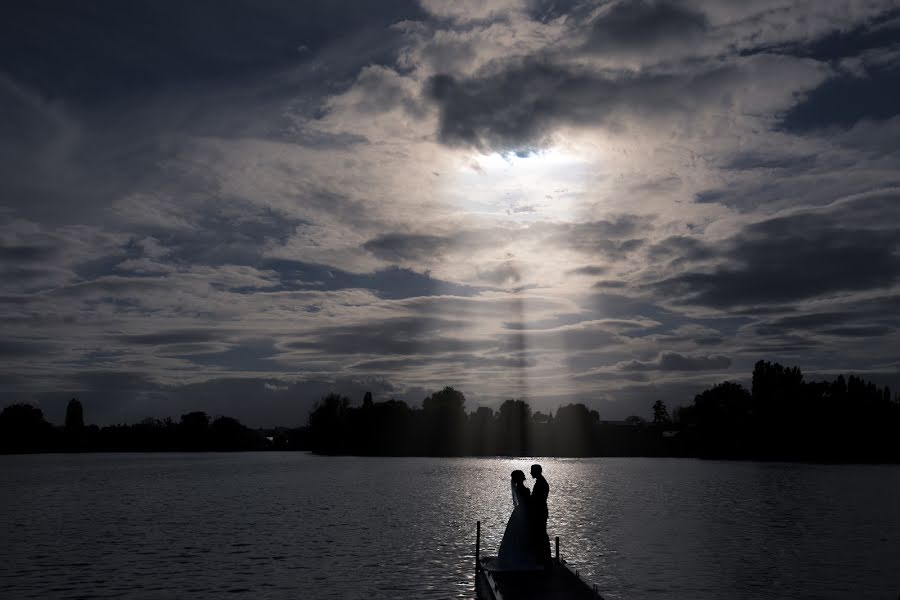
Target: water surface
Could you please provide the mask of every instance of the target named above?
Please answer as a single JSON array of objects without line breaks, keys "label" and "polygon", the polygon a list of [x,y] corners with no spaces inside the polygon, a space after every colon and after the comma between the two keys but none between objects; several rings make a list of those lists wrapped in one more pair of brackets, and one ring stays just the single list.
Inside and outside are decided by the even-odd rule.
[{"label": "water surface", "polygon": [[[479,459],[319,457],[299,453],[246,453],[238,454],[123,454],[0,456],[2,535],[0,550],[0,595],[5,598],[313,598],[472,598],[475,520],[483,521],[483,549],[495,552],[512,505],[507,475],[516,467],[527,471],[529,460]],[[828,598],[896,598],[900,592],[900,466],[839,466],[635,458],[541,459],[551,489],[549,534],[562,537],[562,554],[609,599]]]}]

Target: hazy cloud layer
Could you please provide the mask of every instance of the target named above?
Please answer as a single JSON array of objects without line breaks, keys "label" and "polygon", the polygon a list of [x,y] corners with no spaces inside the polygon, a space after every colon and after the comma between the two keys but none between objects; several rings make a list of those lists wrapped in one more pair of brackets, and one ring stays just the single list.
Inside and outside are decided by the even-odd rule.
[{"label": "hazy cloud layer", "polygon": [[89,421],[108,423],[201,409],[258,424],[302,423],[312,403],[330,390],[417,402],[430,390],[449,384],[461,388],[476,406],[523,396],[541,411],[575,399],[589,403],[607,419],[647,413],[657,398],[677,405],[721,378],[743,381],[758,358],[799,364],[814,377],[847,370],[899,387],[900,309],[900,14],[894,1],[695,0],[374,2],[233,2],[129,6],[102,0],[48,10],[39,3],[12,7],[0,27],[0,347],[1,400],[38,402],[56,422],[72,394],[83,399]]}]

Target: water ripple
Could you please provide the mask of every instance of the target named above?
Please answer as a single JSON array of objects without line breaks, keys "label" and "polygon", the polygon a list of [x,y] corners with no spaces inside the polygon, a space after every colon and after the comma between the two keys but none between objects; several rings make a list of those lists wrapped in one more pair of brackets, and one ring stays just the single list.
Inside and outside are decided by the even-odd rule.
[{"label": "water ripple", "polygon": [[[0,456],[0,510],[4,516],[0,577],[3,598],[135,598],[158,597],[295,599],[299,598],[474,598],[474,523],[482,520],[484,552],[496,552],[510,510],[509,471],[526,469],[531,460],[327,458],[301,454],[245,454]],[[551,535],[561,535],[563,555],[611,600],[642,598],[889,598],[900,592],[900,467],[779,465],[662,459],[541,459],[551,485]]]}]

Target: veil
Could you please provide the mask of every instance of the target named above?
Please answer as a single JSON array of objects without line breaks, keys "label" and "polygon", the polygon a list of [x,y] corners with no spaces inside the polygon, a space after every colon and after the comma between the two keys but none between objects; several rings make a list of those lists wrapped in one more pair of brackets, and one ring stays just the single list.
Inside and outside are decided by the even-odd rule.
[{"label": "veil", "polygon": [[511,481],[511,489],[513,504],[514,507],[518,507],[519,501],[518,495],[516,489],[515,481]]}]

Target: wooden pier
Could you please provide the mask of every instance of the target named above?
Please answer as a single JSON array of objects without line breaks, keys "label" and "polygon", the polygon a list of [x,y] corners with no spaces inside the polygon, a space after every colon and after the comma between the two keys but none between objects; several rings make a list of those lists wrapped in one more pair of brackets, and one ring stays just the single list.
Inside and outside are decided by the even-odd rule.
[{"label": "wooden pier", "polygon": [[477,524],[476,543],[476,590],[479,600],[603,600],[596,587],[588,584],[559,555],[559,537],[555,538],[556,553],[551,570],[511,571],[501,571],[494,568],[496,558],[492,556],[480,556],[480,520]]}]

